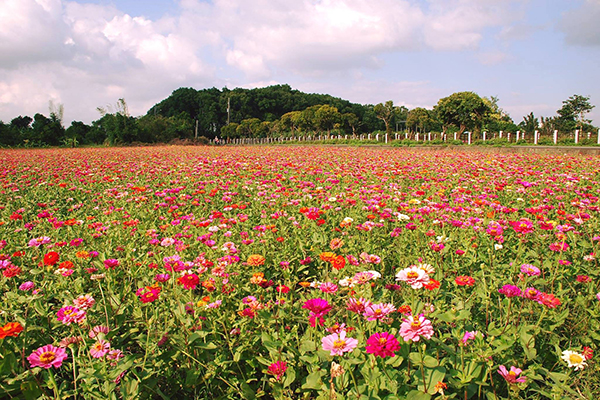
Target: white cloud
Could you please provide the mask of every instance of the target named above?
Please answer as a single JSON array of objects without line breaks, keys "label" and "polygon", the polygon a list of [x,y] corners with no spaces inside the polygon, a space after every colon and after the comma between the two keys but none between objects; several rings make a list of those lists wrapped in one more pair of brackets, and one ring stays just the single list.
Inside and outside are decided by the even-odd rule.
[{"label": "white cloud", "polygon": [[[430,82],[389,82],[383,79],[361,77],[363,72],[370,73],[384,66],[384,55],[400,52],[460,51],[479,47],[487,29],[510,26],[522,18],[520,2],[512,0],[430,0],[423,2],[404,0],[215,0],[211,2],[196,0],[179,0],[179,13],[156,20],[124,13],[112,5],[81,4],[65,0],[4,0],[0,13],[0,118],[6,119],[24,113],[47,112],[48,99],[65,104],[65,120],[78,119],[88,122],[97,118],[96,107],[115,103],[120,96],[126,99],[133,115],[140,114],[181,86],[204,87],[227,83],[266,82],[279,81],[293,83],[300,89],[329,93],[358,102],[379,102],[387,98],[394,99],[398,104],[432,106],[444,93],[438,93]],[[484,64],[502,61],[503,54],[492,49],[478,55]]]},{"label": "white cloud", "polygon": [[590,46],[596,46],[600,45],[600,25],[598,21],[600,20],[600,0],[586,0],[581,7],[565,13],[559,25],[560,29],[565,33],[565,39],[568,44]]}]

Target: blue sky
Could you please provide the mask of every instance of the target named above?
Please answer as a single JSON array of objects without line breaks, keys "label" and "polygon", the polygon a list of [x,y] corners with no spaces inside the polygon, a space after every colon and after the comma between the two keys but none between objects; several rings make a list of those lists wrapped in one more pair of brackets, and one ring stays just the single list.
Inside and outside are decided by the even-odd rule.
[{"label": "blue sky", "polygon": [[527,113],[552,117],[567,98],[575,94],[589,96],[592,104],[599,105],[588,116],[600,126],[600,84],[597,73],[600,57],[600,0],[211,0],[176,0],[154,1],[116,0],[0,0],[0,120],[7,122],[18,115],[48,114],[48,101],[64,104],[66,125],[75,119],[89,123],[100,116],[95,108],[109,106],[124,97],[133,115],[140,115],[179,87],[241,87],[252,88],[285,82],[302,91],[330,94],[356,102],[373,104],[389,100],[408,107],[433,107],[439,99],[458,91],[474,91],[483,96],[498,96],[500,105],[518,124]]}]

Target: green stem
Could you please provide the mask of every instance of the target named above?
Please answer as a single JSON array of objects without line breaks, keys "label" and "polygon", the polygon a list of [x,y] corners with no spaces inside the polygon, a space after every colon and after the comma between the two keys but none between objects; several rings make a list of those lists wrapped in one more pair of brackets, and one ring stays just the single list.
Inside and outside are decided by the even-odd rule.
[{"label": "green stem", "polygon": [[73,371],[74,387],[75,391],[74,392],[74,400],[76,400],[78,391],[77,384],[76,364],[76,358],[74,349],[71,346],[71,350],[73,358]]}]

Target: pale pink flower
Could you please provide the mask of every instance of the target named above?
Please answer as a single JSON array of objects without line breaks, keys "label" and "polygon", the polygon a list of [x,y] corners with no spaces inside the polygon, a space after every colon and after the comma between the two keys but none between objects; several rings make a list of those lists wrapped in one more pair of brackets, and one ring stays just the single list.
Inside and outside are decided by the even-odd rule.
[{"label": "pale pink flower", "polygon": [[417,289],[422,288],[424,284],[428,283],[430,279],[428,274],[422,269],[417,266],[413,265],[400,271],[396,274],[396,281],[402,281],[410,285],[413,289]]},{"label": "pale pink flower", "polygon": [[102,339],[96,342],[90,349],[90,353],[92,357],[97,358],[101,358],[105,356],[110,350],[110,344],[109,342]]},{"label": "pale pink flower", "polygon": [[96,326],[91,329],[89,333],[89,337],[93,339],[99,337],[103,337],[107,334],[109,333],[109,328],[105,326]]},{"label": "pale pink flower", "polygon": [[425,318],[423,314],[421,314],[416,321],[412,315],[408,316],[408,318],[404,319],[400,329],[400,334],[406,342],[411,340],[415,342],[419,341],[422,336],[426,339],[431,339],[434,333],[432,326],[430,321]]},{"label": "pale pink flower", "polygon": [[338,288],[339,287],[335,284],[331,282],[326,282],[320,285],[320,289],[323,293],[327,293],[332,294],[337,292]]},{"label": "pale pink flower", "polygon": [[322,338],[322,348],[327,351],[330,351],[330,355],[334,356],[337,355],[341,356],[346,352],[350,352],[357,346],[358,342],[356,339],[346,337],[346,331],[340,331],[342,332],[332,334]]},{"label": "pale pink flower", "polygon": [[363,314],[367,319],[368,321],[381,320],[386,320],[389,314],[397,310],[394,305],[389,303],[380,303],[378,304],[371,304],[365,307],[365,312],[364,310]]},{"label": "pale pink flower", "polygon": [[509,372],[504,365],[500,365],[498,371],[499,374],[503,376],[508,383],[513,384],[519,383],[523,383],[527,380],[525,379],[527,378],[523,377],[518,378],[518,375],[523,371],[515,366],[511,366],[511,368]]},{"label": "pale pink flower", "polygon": [[346,306],[347,310],[359,314],[363,314],[365,311],[366,307],[370,305],[371,303],[370,301],[361,297],[361,298],[357,299],[355,298],[351,298],[347,301]]},{"label": "pale pink flower", "polygon": [[95,304],[95,300],[91,295],[87,294],[85,295],[79,296],[79,297],[73,300],[74,305],[79,308],[83,310],[86,310],[90,308]]}]

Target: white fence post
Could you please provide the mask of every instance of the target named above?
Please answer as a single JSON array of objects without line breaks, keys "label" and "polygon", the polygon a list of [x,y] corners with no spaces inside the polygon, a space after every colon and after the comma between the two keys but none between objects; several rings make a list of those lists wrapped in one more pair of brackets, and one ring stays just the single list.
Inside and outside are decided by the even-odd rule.
[{"label": "white fence post", "polygon": [[468,135],[468,144],[471,145],[471,140],[472,136],[471,136],[472,134],[469,130]]},{"label": "white fence post", "polygon": [[579,140],[579,130],[575,130],[575,136],[574,141],[575,139],[575,144],[578,144]]},{"label": "white fence post", "polygon": [[486,133],[488,133],[484,131],[483,134],[483,140],[485,143],[486,139]]},{"label": "white fence post", "polygon": [[537,145],[538,143],[538,132],[536,129],[534,132],[534,144]]},{"label": "white fence post", "polygon": [[556,146],[558,139],[558,130],[554,130],[553,137],[553,141]]},{"label": "white fence post", "polygon": [[499,131],[499,138],[502,139],[503,135],[503,131]]}]

